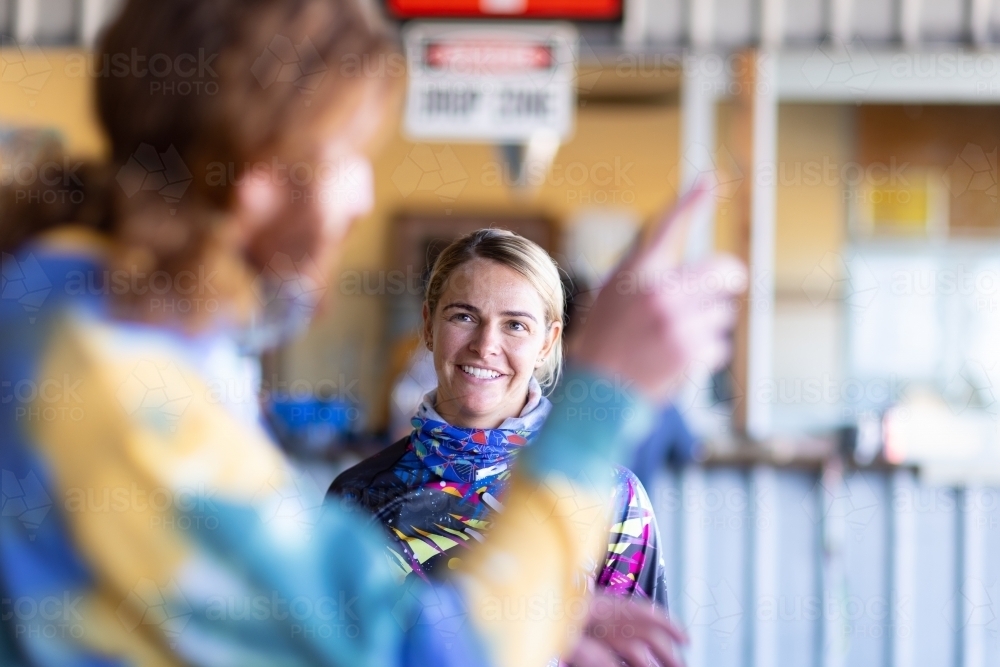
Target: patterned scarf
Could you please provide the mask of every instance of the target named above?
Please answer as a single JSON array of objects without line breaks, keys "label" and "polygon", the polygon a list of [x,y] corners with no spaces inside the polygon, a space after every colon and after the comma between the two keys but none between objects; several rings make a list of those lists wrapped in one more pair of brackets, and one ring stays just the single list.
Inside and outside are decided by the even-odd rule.
[{"label": "patterned scarf", "polygon": [[456,427],[445,422],[435,409],[436,390],[428,393],[411,421],[414,428],[410,443],[414,452],[424,465],[443,479],[451,482],[472,484],[491,480],[506,471],[521,450],[537,433],[552,407],[550,402],[543,396],[536,380],[532,378],[529,383],[527,403],[519,416],[506,419],[497,429],[480,429]]}]

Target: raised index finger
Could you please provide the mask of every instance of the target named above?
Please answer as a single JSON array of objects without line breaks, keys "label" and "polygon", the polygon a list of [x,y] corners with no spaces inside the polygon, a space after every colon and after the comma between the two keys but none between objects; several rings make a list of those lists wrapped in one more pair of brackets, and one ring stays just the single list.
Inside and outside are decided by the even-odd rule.
[{"label": "raised index finger", "polygon": [[700,177],[689,191],[682,195],[673,208],[657,222],[647,241],[640,245],[629,262],[632,267],[655,268],[669,268],[677,264],[679,260],[683,242],[695,211],[709,194],[707,180]]}]

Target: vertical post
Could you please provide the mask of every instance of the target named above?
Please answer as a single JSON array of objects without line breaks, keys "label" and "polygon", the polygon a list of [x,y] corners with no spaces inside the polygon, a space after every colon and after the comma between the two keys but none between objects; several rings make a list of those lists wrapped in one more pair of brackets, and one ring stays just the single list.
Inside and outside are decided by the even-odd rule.
[{"label": "vertical post", "polygon": [[920,40],[921,0],[900,0],[898,11],[898,30],[901,41],[906,48],[913,48],[917,46]]},{"label": "vertical post", "polygon": [[[715,223],[718,198],[716,171],[717,166],[717,100],[726,89],[728,82],[720,55],[708,52],[684,53],[682,61],[682,72],[679,176],[677,186],[680,193],[688,191],[700,179],[705,179],[704,186],[712,189],[713,195],[704,199],[693,212],[686,241],[685,260],[694,264],[710,255],[715,246]],[[711,393],[702,390],[712,384],[709,370],[703,367],[690,369],[682,400],[684,413],[693,432],[706,440],[729,431],[729,424],[712,410],[717,408]]]},{"label": "vertical post", "polygon": [[828,30],[830,38],[834,42],[842,45],[848,43],[853,33],[852,20],[852,10],[853,0],[829,0],[828,7]]},{"label": "vertical post", "polygon": [[695,50],[704,50],[711,47],[714,37],[714,27],[715,5],[714,0],[692,0],[687,3],[688,19],[688,35],[690,43]]},{"label": "vertical post", "polygon": [[680,609],[680,616],[688,630],[690,642],[686,663],[690,667],[709,667],[707,649],[712,639],[709,627],[697,619],[698,600],[690,595],[707,585],[707,537],[704,520],[705,474],[703,467],[689,466],[683,469],[680,486],[681,496],[681,508],[680,515],[682,536],[681,582],[683,589],[676,594]]},{"label": "vertical post", "polygon": [[748,351],[746,432],[752,439],[763,440],[771,435],[771,403],[759,400],[759,392],[754,391],[773,373],[773,327],[775,279],[774,275],[776,223],[776,178],[768,178],[767,174],[773,174],[777,163],[777,134],[778,106],[776,84],[776,57],[773,53],[758,52],[755,67],[758,71],[757,83],[753,91],[753,152],[751,190],[752,198],[750,244],[749,324]]},{"label": "vertical post", "polygon": [[15,7],[14,37],[18,43],[23,44],[34,40],[37,32],[39,17],[39,0],[18,0]]},{"label": "vertical post", "polygon": [[79,38],[83,46],[89,48],[93,47],[98,33],[103,25],[106,9],[106,0],[81,0],[79,31]]},{"label": "vertical post", "polygon": [[622,42],[627,47],[635,47],[640,46],[645,42],[647,31],[647,0],[625,0],[622,29]]},{"label": "vertical post", "polygon": [[761,21],[760,30],[762,47],[769,49],[776,49],[781,47],[784,35],[784,24],[785,0],[761,0]]},{"label": "vertical post", "polygon": [[971,40],[977,48],[983,48],[989,45],[990,31],[990,13],[992,4],[991,0],[970,0],[968,16],[968,29]]},{"label": "vertical post", "polygon": [[[681,166],[679,191],[684,192],[692,187],[699,176],[710,174],[715,167],[717,82],[707,74],[703,54],[687,54],[683,60],[681,103],[682,107],[681,128]],[[714,246],[715,220],[715,198],[711,197],[697,212],[691,224],[687,241],[686,258],[690,261],[696,261],[708,255]]]},{"label": "vertical post", "polygon": [[752,518],[751,591],[747,605],[748,609],[750,646],[749,665],[753,667],[778,667],[778,644],[777,625],[774,619],[763,621],[757,611],[764,599],[778,601],[780,592],[778,564],[781,559],[776,507],[778,488],[778,478],[775,469],[767,466],[757,466],[751,471],[750,496],[751,507],[749,513]]},{"label": "vertical post", "polygon": [[959,519],[962,523],[962,536],[959,586],[956,597],[960,610],[962,622],[959,627],[959,635],[956,639],[960,645],[961,667],[986,667],[987,648],[984,625],[976,615],[978,607],[989,603],[985,585],[986,564],[985,560],[986,550],[986,517],[983,511],[983,499],[984,489],[974,486],[967,486],[960,495],[962,503],[959,509]]},{"label": "vertical post", "polygon": [[734,144],[737,161],[747,176],[740,197],[739,208],[742,212],[738,233],[744,257],[749,267],[750,280],[737,330],[733,369],[735,380],[743,389],[745,396],[736,415],[736,424],[751,440],[764,440],[771,435],[771,405],[761,397],[760,388],[772,373],[773,361],[774,253],[776,218],[777,99],[776,56],[768,51],[747,51],[742,75],[737,84],[739,92],[734,132]]},{"label": "vertical post", "polygon": [[890,481],[892,491],[891,498],[907,502],[891,502],[889,579],[890,585],[890,597],[888,605],[892,611],[890,619],[891,637],[888,643],[889,653],[889,667],[917,667],[914,639],[915,605],[917,590],[917,571],[916,555],[917,551],[916,516],[912,509],[916,503],[917,486],[912,472],[908,470],[898,470],[893,473]]},{"label": "vertical post", "polygon": [[[816,488],[819,495],[817,499],[822,518],[823,554],[821,605],[823,609],[832,608],[841,609],[845,603],[846,591],[846,567],[844,550],[847,530],[846,516],[843,512],[828,511],[834,499],[847,495],[842,463],[835,460],[827,463],[822,472],[822,481]],[[821,667],[847,667],[847,653],[850,626],[843,614],[830,614],[820,613],[822,637],[820,663]]]}]

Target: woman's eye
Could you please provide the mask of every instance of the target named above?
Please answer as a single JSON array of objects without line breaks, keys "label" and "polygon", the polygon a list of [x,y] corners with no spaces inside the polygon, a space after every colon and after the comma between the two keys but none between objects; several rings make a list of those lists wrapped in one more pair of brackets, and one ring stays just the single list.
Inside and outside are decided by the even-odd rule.
[{"label": "woman's eye", "polygon": [[471,315],[464,313],[459,313],[452,317],[452,321],[467,322],[472,321]]},{"label": "woman's eye", "polygon": [[527,327],[521,322],[511,322],[510,325],[511,328],[516,331],[527,331]]}]

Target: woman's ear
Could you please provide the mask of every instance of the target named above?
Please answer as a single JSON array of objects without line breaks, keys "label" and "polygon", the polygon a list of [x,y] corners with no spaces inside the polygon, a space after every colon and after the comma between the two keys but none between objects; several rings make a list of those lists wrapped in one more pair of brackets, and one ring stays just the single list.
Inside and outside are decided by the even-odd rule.
[{"label": "woman's ear", "polygon": [[541,366],[541,361],[548,358],[551,353],[556,342],[562,334],[562,323],[558,321],[553,321],[548,328],[546,335],[546,339],[539,354],[539,360],[535,367]]},{"label": "woman's ear", "polygon": [[428,305],[426,301],[425,301],[422,308],[423,328],[423,341],[429,351],[433,351],[433,328]]},{"label": "woman's ear", "polygon": [[268,224],[273,220],[281,206],[282,194],[281,190],[275,181],[270,170],[261,170],[255,169],[246,171],[242,180],[236,187],[236,216],[242,231],[245,241],[257,233],[257,231]]}]

